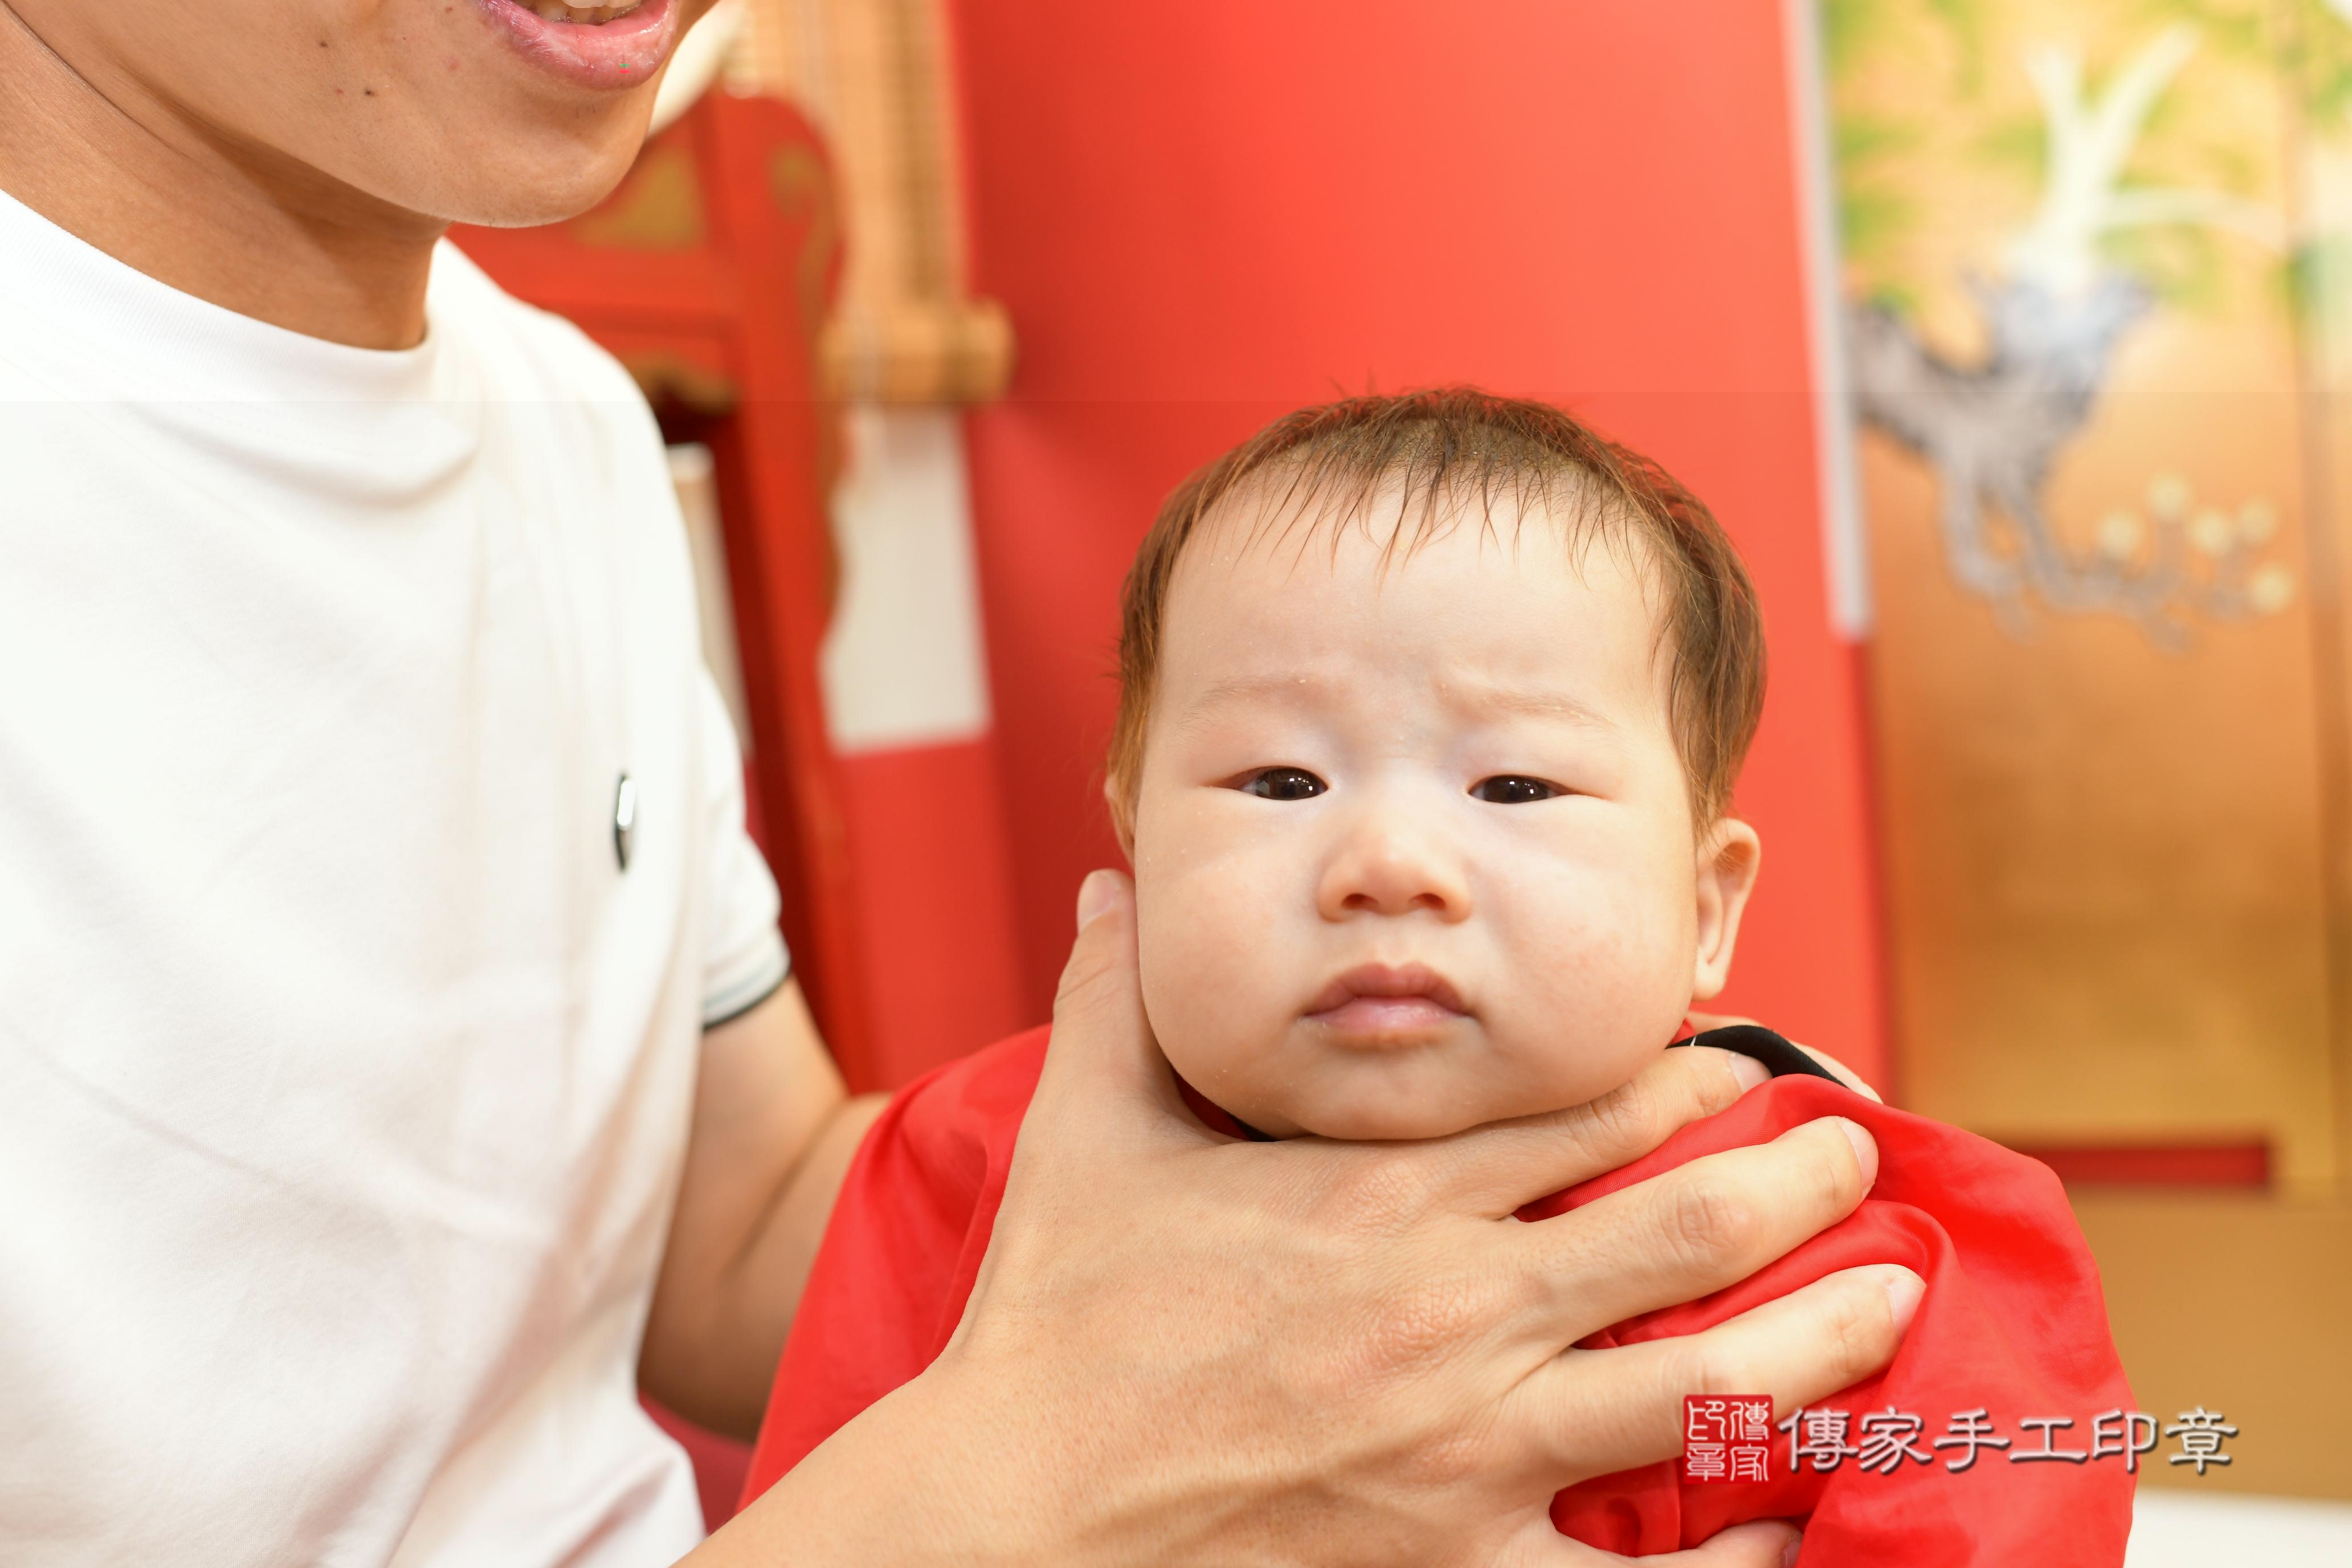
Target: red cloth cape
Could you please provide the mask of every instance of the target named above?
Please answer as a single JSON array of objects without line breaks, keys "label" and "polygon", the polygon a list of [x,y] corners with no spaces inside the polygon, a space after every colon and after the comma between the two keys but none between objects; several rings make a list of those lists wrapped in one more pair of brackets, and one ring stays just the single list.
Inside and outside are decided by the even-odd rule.
[{"label": "red cloth cape", "polygon": [[[1914,1447],[1932,1462],[1898,1458],[1894,1473],[1860,1470],[1856,1458],[1790,1471],[1790,1434],[1775,1433],[1768,1482],[1685,1484],[1674,1460],[1587,1481],[1557,1494],[1552,1519],[1565,1534],[1622,1553],[1649,1554],[1696,1544],[1727,1525],[1758,1518],[1794,1518],[1807,1531],[1801,1563],[1812,1568],[2113,1567],[2122,1563],[2135,1479],[2122,1459],[2016,1463],[2008,1455],[2043,1448],[2090,1450],[2094,1417],[2132,1405],[2111,1340],[2096,1273],[2056,1178],[2042,1165],[1960,1131],[1874,1103],[1822,1079],[1785,1077],[1759,1087],[1721,1114],[1685,1128],[1648,1157],[1522,1210],[1530,1220],[1559,1214],[1705,1153],[1763,1142],[1815,1116],[1843,1114],[1868,1127],[1879,1142],[1880,1171],[1872,1194],[1855,1213],[1742,1283],[1706,1299],[1619,1324],[1583,1342],[1595,1347],[1701,1330],[1846,1267],[1897,1261],[1923,1276],[1927,1290],[1896,1359],[1886,1372],[1822,1403],[1851,1415],[1847,1444],[1860,1447],[1864,1415],[1889,1409],[1923,1418]],[[782,1357],[746,1486],[747,1503],[862,1409],[919,1373],[940,1353],[959,1321],[992,1231],[1020,1123],[1042,1067],[1047,1031],[1039,1028],[939,1069],[900,1091],[866,1137],[847,1176]],[[1933,1450],[1955,1415],[1980,1409],[2013,1448],[1981,1450],[1972,1468],[1952,1472],[1962,1450]],[[2072,1418],[2050,1441],[2019,1423],[2031,1417]]]}]

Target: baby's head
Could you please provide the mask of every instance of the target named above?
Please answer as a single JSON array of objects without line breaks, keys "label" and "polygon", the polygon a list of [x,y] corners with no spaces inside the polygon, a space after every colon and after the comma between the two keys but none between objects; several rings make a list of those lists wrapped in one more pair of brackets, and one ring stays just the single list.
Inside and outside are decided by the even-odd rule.
[{"label": "baby's head", "polygon": [[1671,1037],[1688,1005],[1721,989],[1760,851],[1754,830],[1727,815],[1729,794],[1761,709],[1765,657],[1754,593],[1728,540],[1703,506],[1656,467],[1543,405],[1454,390],[1347,401],[1287,416],[1189,479],[1167,500],[1125,587],[1120,705],[1106,792],[1135,871],[1142,989],[1152,1030],[1174,1068],[1206,1097],[1261,1131],[1358,1139],[1416,1138],[1581,1103],[1628,1081]]}]

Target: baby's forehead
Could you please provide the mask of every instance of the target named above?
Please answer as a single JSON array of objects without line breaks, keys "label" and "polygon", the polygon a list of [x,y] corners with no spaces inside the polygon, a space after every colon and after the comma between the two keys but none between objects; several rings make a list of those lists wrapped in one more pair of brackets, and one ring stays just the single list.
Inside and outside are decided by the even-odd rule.
[{"label": "baby's forehead", "polygon": [[1444,503],[1417,515],[1389,496],[1367,510],[1333,505],[1283,510],[1262,500],[1204,515],[1171,582],[1157,640],[1156,716],[1185,725],[1237,702],[1353,712],[1369,723],[1385,713],[1400,723],[1409,708],[1459,709],[1474,691],[1521,699],[1468,705],[1521,710],[1601,705],[1644,731],[1660,724],[1670,703],[1656,584],[1634,535],[1503,496],[1491,507]]},{"label": "baby's forehead", "polygon": [[1412,572],[1417,561],[1433,554],[1469,551],[1514,573],[1569,575],[1587,589],[1639,595],[1648,614],[1662,628],[1666,599],[1664,557],[1647,520],[1589,476],[1571,468],[1516,470],[1471,481],[1418,484],[1410,470],[1373,477],[1302,474],[1278,466],[1251,475],[1220,497],[1202,516],[1177,561],[1171,590],[1188,576],[1213,593],[1213,566],[1277,584],[1301,582],[1301,570],[1315,563],[1372,565],[1375,583]]},{"label": "baby's forehead", "polygon": [[[1702,816],[1722,807],[1761,717],[1766,658],[1757,596],[1731,541],[1705,504],[1653,459],[1610,441],[1556,407],[1458,388],[1346,400],[1290,414],[1205,467],[1171,491],[1139,549],[1122,592],[1118,700],[1110,775],[1131,790],[1145,754],[1144,732],[1162,716],[1173,662],[1191,684],[1210,642],[1291,641],[1282,619],[1326,609],[1449,663],[1498,646],[1493,628],[1463,632],[1466,557],[1487,575],[1474,585],[1521,612],[1513,627],[1530,644],[1593,620],[1610,626],[1606,665],[1664,696],[1664,714]],[[1374,643],[1370,634],[1341,650],[1328,637],[1321,650],[1339,663]],[[1420,630],[1397,606],[1409,601],[1429,611]]]}]

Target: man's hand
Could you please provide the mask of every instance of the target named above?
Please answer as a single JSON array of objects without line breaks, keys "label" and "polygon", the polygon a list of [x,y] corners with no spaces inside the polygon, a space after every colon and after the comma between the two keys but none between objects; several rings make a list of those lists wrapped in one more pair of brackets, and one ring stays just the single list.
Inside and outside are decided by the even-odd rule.
[{"label": "man's hand", "polygon": [[[1782,1411],[1849,1385],[1887,1363],[1922,1287],[1895,1267],[1849,1270],[1699,1335],[1596,1352],[1570,1348],[1599,1327],[1728,1286],[1853,1210],[1875,1173],[1875,1148],[1857,1126],[1829,1118],[1765,1145],[1708,1156],[1558,1218],[1523,1225],[1512,1216],[1524,1203],[1639,1157],[1681,1125],[1727,1106],[1755,1076],[1743,1060],[1704,1048],[1666,1053],[1634,1083],[1590,1106],[1418,1144],[1244,1143],[1217,1139],[1187,1115],[1145,1024],[1134,969],[1132,902],[1123,878],[1090,878],[1043,1077],[1021,1133],[1003,1210],[964,1318],[938,1363],[850,1423],[706,1546],[692,1562],[1586,1563],[1611,1560],[1557,1535],[1547,1505],[1559,1487],[1676,1453],[1685,1394],[1769,1391]],[[1763,1524],[1727,1533],[1680,1561],[1710,1568],[1780,1568],[1793,1531]]]},{"label": "man's hand", "polygon": [[783,1342],[842,1180],[862,1136],[886,1101],[880,1095],[851,1100],[814,1027],[796,981],[789,982],[756,1008],[705,1033],[685,1169],[641,1351],[639,1374],[643,1388],[672,1410],[713,1430],[747,1439],[755,1435]]}]

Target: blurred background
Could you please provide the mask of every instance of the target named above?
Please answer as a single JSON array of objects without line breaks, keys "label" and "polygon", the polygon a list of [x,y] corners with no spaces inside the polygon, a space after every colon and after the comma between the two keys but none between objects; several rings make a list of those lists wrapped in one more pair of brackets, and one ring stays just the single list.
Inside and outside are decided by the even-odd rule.
[{"label": "blurred background", "polygon": [[[722,0],[672,67],[656,133],[626,183],[597,211],[550,230],[458,236],[511,289],[572,315],[628,363],[661,412],[702,571],[709,657],[733,702],[801,972],[854,1085],[883,1089],[1045,1016],[1083,873],[1118,859],[1097,790],[1112,707],[1117,585],[1159,500],[1184,473],[1286,409],[1350,393],[1459,382],[1556,401],[1664,464],[1708,501],[1738,540],[1764,596],[1774,668],[1765,725],[1738,795],[1770,851],[1727,1004],[1845,1058],[1905,1104],[2035,1154],[2067,1180],[2142,1409],[2220,1411],[2239,1432],[2203,1475],[2150,1456],[2135,1563],[2352,1563],[2352,0],[1203,0],[1175,9],[1048,0]],[[714,1522],[732,1507],[725,1447],[696,1437]]]}]

